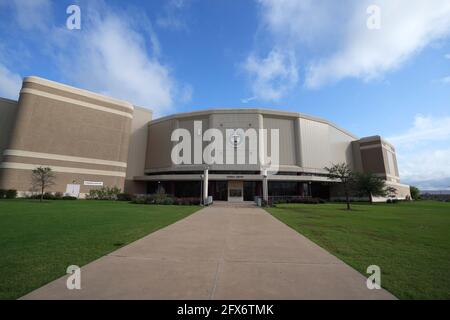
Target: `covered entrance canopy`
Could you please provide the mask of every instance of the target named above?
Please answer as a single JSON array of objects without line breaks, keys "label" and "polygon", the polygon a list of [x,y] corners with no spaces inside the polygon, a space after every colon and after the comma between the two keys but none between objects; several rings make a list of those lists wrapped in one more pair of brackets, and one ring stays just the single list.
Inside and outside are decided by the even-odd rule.
[{"label": "covered entrance canopy", "polygon": [[[157,189],[163,187],[165,192],[176,197],[186,197],[205,198],[211,195],[214,201],[228,201],[232,202],[249,201],[254,201],[256,197],[264,197],[264,184],[262,175],[252,174],[243,175],[211,174],[206,175],[208,179],[205,182],[205,175],[199,172],[198,174],[173,174],[151,175],[140,177],[135,177],[135,181],[141,181],[146,183],[146,193],[155,193]],[[310,196],[324,198],[329,198],[329,187],[328,182],[323,178],[308,176],[275,175],[268,177],[267,190],[267,197],[277,197]],[[204,188],[206,182],[208,188]]]}]

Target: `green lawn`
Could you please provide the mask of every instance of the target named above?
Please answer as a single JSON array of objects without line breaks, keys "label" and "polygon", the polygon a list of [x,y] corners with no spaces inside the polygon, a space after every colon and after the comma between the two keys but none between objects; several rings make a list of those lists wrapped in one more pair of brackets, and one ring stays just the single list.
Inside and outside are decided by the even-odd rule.
[{"label": "green lawn", "polygon": [[76,265],[81,266],[119,248],[152,232],[185,217],[199,209],[197,206],[172,206],[140,205],[123,202],[99,201],[48,201],[41,203],[31,200],[0,200],[0,299],[15,299],[65,274],[66,268],[70,265]]},{"label": "green lawn", "polygon": [[383,204],[364,204],[352,205],[353,211],[343,210],[346,204],[284,204],[267,210],[274,216],[313,241],[367,276],[366,270],[369,265],[378,265],[381,269],[381,285],[400,299],[450,299],[450,203],[443,203],[427,201],[411,203]]}]

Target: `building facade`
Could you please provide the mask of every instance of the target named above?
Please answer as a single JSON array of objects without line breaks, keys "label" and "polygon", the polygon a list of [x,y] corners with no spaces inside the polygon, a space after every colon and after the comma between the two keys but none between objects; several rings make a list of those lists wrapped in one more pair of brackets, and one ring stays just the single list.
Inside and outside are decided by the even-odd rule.
[{"label": "building facade", "polygon": [[[177,114],[153,120],[151,111],[125,102],[37,77],[26,77],[18,101],[0,99],[0,189],[17,189],[21,195],[33,192],[30,171],[39,166],[51,167],[56,175],[55,184],[48,190],[52,192],[74,192],[83,197],[92,189],[102,186],[116,186],[128,193],[137,194],[153,193],[162,190],[177,197],[211,197],[215,200],[230,201],[253,201],[255,197],[280,196],[310,196],[328,199],[341,196],[338,185],[327,178],[325,167],[338,163],[345,163],[358,172],[371,172],[385,179],[387,184],[396,188],[398,198],[409,197],[409,187],[400,183],[394,146],[378,136],[359,138],[326,120],[297,113],[259,109],[216,109]],[[272,169],[275,159],[276,170]]]}]

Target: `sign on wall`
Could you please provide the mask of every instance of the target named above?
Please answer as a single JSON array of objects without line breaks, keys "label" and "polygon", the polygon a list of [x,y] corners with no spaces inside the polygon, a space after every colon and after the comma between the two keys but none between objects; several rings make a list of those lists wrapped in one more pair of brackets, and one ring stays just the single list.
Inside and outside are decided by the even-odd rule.
[{"label": "sign on wall", "polygon": [[87,186],[103,186],[103,182],[99,181],[101,182],[89,181],[84,181],[84,185]]}]

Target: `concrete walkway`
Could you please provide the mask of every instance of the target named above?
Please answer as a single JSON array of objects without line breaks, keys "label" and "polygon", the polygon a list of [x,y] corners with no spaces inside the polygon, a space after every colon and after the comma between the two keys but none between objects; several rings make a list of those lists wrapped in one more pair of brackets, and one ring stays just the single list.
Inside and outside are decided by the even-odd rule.
[{"label": "concrete walkway", "polygon": [[213,205],[192,215],[95,261],[83,267],[81,271],[81,290],[67,290],[65,276],[27,295],[22,299],[395,299],[392,295],[384,290],[369,290],[366,286],[366,279],[356,271],[326,251],[282,223],[261,209],[248,206],[231,206]]}]

